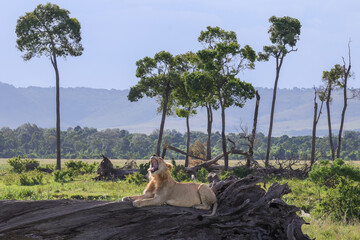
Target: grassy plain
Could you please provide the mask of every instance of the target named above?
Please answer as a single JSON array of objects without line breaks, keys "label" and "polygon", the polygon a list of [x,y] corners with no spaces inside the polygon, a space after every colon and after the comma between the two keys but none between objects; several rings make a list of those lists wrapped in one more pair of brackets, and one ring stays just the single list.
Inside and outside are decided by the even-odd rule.
[{"label": "grassy plain", "polygon": [[[72,180],[65,183],[55,182],[52,174],[43,173],[43,184],[32,186],[20,186],[20,174],[11,173],[6,159],[0,159],[0,200],[10,199],[27,200],[36,200],[59,199],[65,198],[70,199],[104,200],[109,201],[120,201],[122,197],[130,195],[136,195],[141,193],[145,187],[147,183],[140,185],[131,184],[124,181],[110,182],[112,181],[94,181],[93,178],[98,174],[88,174],[75,176]],[[303,225],[303,231],[311,237],[319,240],[344,239],[360,240],[360,222],[347,223],[343,222],[333,222],[329,218],[317,216],[312,212],[314,205],[321,200],[322,193],[310,180],[286,179],[269,179],[265,187],[270,187],[273,182],[283,183],[287,182],[292,190],[292,193],[284,195],[283,200],[289,204],[295,205],[311,215],[305,219],[310,225]],[[38,159],[43,166],[47,165],[51,165],[55,166],[56,159]],[[124,165],[127,160],[112,160],[113,164],[120,167]],[[100,163],[101,159],[90,159],[82,161],[90,163],[96,162]],[[231,160],[229,166],[236,166],[240,162],[237,160]],[[30,177],[34,176],[39,173],[33,172],[25,173]],[[147,160],[136,160],[137,164],[149,162]],[[351,163],[360,167],[360,161]],[[184,160],[177,160],[177,164],[183,164]],[[65,168],[65,162],[69,160],[63,160],[63,165]]]}]

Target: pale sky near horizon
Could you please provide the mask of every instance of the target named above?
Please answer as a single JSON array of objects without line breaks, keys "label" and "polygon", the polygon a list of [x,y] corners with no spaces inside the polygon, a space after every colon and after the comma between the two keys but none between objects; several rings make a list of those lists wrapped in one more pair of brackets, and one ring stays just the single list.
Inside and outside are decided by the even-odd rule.
[{"label": "pale sky near horizon", "polygon": [[[55,74],[50,62],[46,57],[35,58],[25,63],[21,57],[22,53],[16,49],[16,41],[15,28],[17,19],[26,12],[33,11],[36,6],[48,2],[55,3],[71,12],[71,17],[77,18],[81,22],[84,53],[79,57],[69,57],[59,62],[61,87],[84,87],[110,89],[128,89],[139,81],[135,76],[136,67],[135,62],[146,56],[153,57],[155,53],[164,50],[176,54],[199,50],[203,46],[196,40],[200,32],[208,26],[218,26],[226,30],[236,31],[240,45],[250,44],[258,53],[264,45],[271,45],[267,31],[270,25],[268,19],[272,16],[289,16],[299,19],[302,25],[300,39],[297,45],[298,51],[291,53],[285,58],[279,82],[279,88],[310,87],[321,84],[322,70],[329,70],[335,64],[342,63],[342,56],[347,60],[347,44],[351,37],[352,70],[356,77],[350,81],[350,86],[360,88],[360,80],[356,76],[360,71],[360,1],[354,0],[251,0],[224,0],[220,1],[210,0],[171,0],[105,0],[101,1],[85,0],[56,0],[50,1],[28,0],[0,0],[0,81],[19,87],[35,86],[44,87],[55,86]],[[273,60],[267,62],[256,63],[255,70],[246,70],[238,76],[257,87],[273,87],[275,72],[275,64]]]}]

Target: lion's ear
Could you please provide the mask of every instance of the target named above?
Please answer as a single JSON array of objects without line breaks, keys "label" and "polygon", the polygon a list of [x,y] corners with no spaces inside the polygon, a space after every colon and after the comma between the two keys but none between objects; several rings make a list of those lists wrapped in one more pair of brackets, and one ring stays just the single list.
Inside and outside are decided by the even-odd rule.
[{"label": "lion's ear", "polygon": [[169,163],[165,162],[166,166],[167,166],[168,170],[171,170],[173,166],[171,163]]}]

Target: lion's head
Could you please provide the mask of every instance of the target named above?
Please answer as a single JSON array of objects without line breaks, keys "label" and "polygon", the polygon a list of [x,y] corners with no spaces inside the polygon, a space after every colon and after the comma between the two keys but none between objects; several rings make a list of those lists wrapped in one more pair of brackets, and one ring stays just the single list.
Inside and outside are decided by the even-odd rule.
[{"label": "lion's head", "polygon": [[172,166],[172,164],[166,162],[160,157],[156,155],[153,155],[150,159],[150,167],[148,170],[148,171],[152,176],[157,175],[158,175],[162,174],[171,170]]}]

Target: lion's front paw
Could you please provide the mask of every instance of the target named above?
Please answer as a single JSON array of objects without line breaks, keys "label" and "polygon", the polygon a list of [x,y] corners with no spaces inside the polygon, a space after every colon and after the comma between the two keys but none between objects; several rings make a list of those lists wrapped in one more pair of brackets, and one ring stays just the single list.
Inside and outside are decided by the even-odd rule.
[{"label": "lion's front paw", "polygon": [[123,196],[122,201],[132,201],[131,197],[124,197]]},{"label": "lion's front paw", "polygon": [[132,203],[134,207],[138,207],[136,208],[140,207],[140,201],[138,200],[134,201],[132,202],[134,203]]}]

